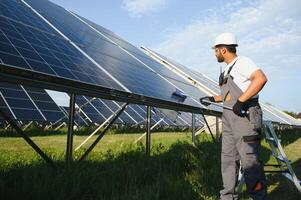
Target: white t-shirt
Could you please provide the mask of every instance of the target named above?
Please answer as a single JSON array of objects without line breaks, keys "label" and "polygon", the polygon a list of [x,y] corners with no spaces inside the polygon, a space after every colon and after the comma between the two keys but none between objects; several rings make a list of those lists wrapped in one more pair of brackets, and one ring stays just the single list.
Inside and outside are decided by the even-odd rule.
[{"label": "white t-shirt", "polygon": [[[228,71],[229,67],[231,67],[232,66],[234,62],[236,62],[233,67],[230,73],[230,74],[234,79],[234,81],[240,89],[244,92],[246,91],[251,82],[250,79],[252,73],[259,69],[260,69],[250,58],[242,56],[238,56],[230,63],[226,66],[224,75],[226,75]],[[257,95],[252,98],[257,97],[258,97],[258,95]]]}]

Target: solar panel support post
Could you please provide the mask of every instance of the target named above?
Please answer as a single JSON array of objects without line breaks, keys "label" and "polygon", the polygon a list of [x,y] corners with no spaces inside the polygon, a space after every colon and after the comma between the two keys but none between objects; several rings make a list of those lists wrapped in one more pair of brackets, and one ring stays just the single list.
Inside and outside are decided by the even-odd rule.
[{"label": "solar panel support post", "polygon": [[73,92],[71,95],[70,93],[69,110],[68,128],[67,136],[67,140],[66,157],[66,162],[69,163],[72,161],[72,153],[73,139],[74,123],[75,105],[75,100],[76,96]]},{"label": "solar panel support post", "polygon": [[7,122],[7,127],[6,125],[5,130],[8,130],[8,127],[9,129],[11,125]]},{"label": "solar panel support post", "polygon": [[212,138],[215,143],[216,141],[215,137],[214,137],[210,127],[203,113],[202,115],[204,120],[207,127]]},{"label": "solar panel support post", "polygon": [[149,156],[150,156],[151,148],[151,107],[149,106],[147,106],[146,121],[146,155]]},{"label": "solar panel support post", "polygon": [[219,125],[220,124],[219,121],[220,121],[218,117],[216,117],[216,138],[219,139],[220,138],[220,134]]},{"label": "solar panel support post", "polygon": [[66,123],[64,122],[62,123],[54,129],[56,131],[60,129],[61,127],[66,125]]},{"label": "solar panel support post", "polygon": [[[161,118],[160,120],[156,122],[153,126],[151,126],[150,130],[152,130],[161,123],[164,119],[165,118]],[[142,134],[138,139],[133,142],[136,143],[142,139],[146,134],[146,132]]]},{"label": "solar panel support post", "polygon": [[33,122],[34,121],[30,121],[29,123],[25,125],[22,129],[24,132]]},{"label": "solar panel support post", "polygon": [[195,144],[195,123],[196,121],[195,117],[195,113],[192,113],[192,143]]},{"label": "solar panel support post", "polygon": [[118,110],[115,112],[109,117],[101,124],[84,140],[79,146],[75,148],[75,151],[79,150],[81,147],[82,146],[93,136],[103,127],[108,123],[111,122],[109,121],[117,115],[115,114],[119,112],[119,110]]},{"label": "solar panel support post", "polygon": [[55,168],[55,166],[53,162],[38,146],[25,134],[17,123],[17,122],[12,119],[11,118],[8,114],[6,114],[0,107],[0,114],[10,125],[13,129],[15,129],[18,134],[34,149],[48,164],[54,168]]},{"label": "solar panel support post", "polygon": [[128,104],[129,103],[125,103],[116,111],[115,115],[116,116],[112,118],[104,129],[99,135],[96,139],[92,144],[82,156],[79,160],[80,161],[84,160],[86,157],[94,148],[98,143],[113,124],[123,112],[126,108]]}]

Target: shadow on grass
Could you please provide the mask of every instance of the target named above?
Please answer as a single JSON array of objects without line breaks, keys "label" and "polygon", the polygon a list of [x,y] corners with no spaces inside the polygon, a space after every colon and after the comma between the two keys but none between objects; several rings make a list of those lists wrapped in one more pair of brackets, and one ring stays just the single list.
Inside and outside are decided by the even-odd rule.
[{"label": "shadow on grass", "polygon": [[294,142],[300,138],[301,133],[301,129],[299,128],[292,128],[290,129],[276,130],[276,133],[279,139],[281,139],[281,144],[284,146],[286,146]]},{"label": "shadow on grass", "polygon": [[[301,199],[301,195],[293,183],[281,175],[279,174],[269,174],[267,178],[268,178],[270,184],[275,185],[277,186],[271,191],[269,195],[270,199],[275,200],[284,200],[282,199],[290,200],[294,200]],[[293,163],[292,162],[292,167],[296,174],[299,179],[300,179],[301,171],[301,159],[299,159],[299,160]]]},{"label": "shadow on grass", "polygon": [[201,141],[199,139],[195,147],[186,142],[178,142],[168,148],[161,144],[152,147],[153,155],[149,158],[145,156],[145,150],[143,144],[139,145],[134,148],[130,147],[124,151],[118,153],[111,151],[104,153],[94,153],[90,155],[89,159],[80,163],[74,162],[68,167],[61,161],[57,161],[58,169],[54,171],[41,161],[33,163],[24,163],[20,166],[5,171],[1,171],[0,176],[0,189],[1,199],[44,199],[112,199],[125,199],[138,200],[148,199],[152,200],[159,199],[179,199],[183,200],[187,199],[191,200],[196,199],[215,199],[221,186],[220,173],[220,144],[214,144],[209,140]]}]

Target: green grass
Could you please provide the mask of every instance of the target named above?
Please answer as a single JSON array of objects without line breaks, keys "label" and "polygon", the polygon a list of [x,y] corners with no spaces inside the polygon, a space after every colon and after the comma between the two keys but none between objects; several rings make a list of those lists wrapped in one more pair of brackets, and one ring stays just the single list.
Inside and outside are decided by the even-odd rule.
[{"label": "green grass", "polygon": [[[49,167],[21,138],[13,137],[0,137],[0,199],[75,199],[127,199],[131,200],[180,199],[216,199],[222,185],[220,170],[220,142],[213,143],[209,135],[202,135],[197,137],[197,142],[195,146],[191,145],[191,135],[187,133],[154,133],[152,137],[152,143],[151,158],[146,157],[144,139],[139,144],[132,144],[141,134],[124,134],[106,135],[87,158],[82,163],[74,162],[69,167],[64,164],[65,155],[66,135],[37,136],[31,137],[44,151],[54,159],[57,166],[56,171]],[[283,177],[273,174],[268,175],[270,198],[274,200],[281,199],[289,199],[293,200],[300,199],[298,192]],[[282,140],[285,145],[285,150],[295,169],[300,179],[301,175],[301,141],[300,132],[294,132],[282,136]],[[270,157],[266,142],[263,144],[263,159],[271,163],[276,162]],[[74,148],[84,140],[86,136],[74,136]],[[72,155],[76,161],[91,142]],[[243,199],[247,199],[245,193]]]}]

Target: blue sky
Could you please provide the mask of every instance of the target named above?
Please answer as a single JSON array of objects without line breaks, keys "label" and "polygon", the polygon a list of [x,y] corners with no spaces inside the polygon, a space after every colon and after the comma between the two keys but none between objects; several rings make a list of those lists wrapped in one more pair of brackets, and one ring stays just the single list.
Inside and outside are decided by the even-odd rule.
[{"label": "blue sky", "polygon": [[214,56],[214,52],[210,49],[215,37],[220,33],[228,31],[235,33],[239,41],[238,54],[250,57],[263,69],[269,80],[261,95],[261,101],[271,103],[282,110],[301,112],[301,85],[301,42],[301,0],[258,0],[254,1],[234,0],[230,1],[220,0],[209,1],[191,0],[183,1],[175,0],[80,0],[50,0],[65,8],[89,19],[111,30],[136,46],[142,45],[153,49],[166,56],[171,58],[184,65],[217,79],[221,64],[217,63]]}]

